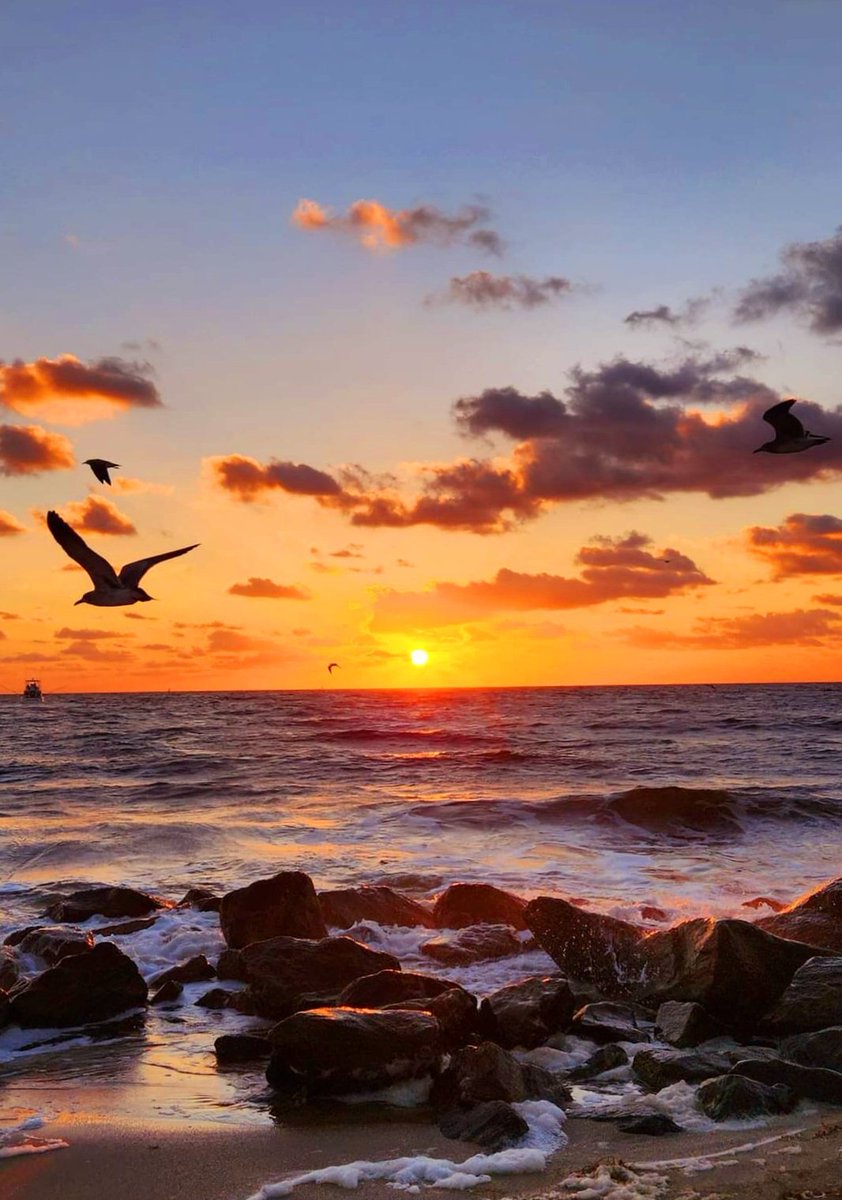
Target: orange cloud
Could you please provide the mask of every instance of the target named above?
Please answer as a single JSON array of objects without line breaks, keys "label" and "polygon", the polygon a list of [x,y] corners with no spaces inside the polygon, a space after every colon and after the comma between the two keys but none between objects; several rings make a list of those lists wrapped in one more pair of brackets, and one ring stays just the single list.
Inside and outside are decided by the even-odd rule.
[{"label": "orange cloud", "polygon": [[63,627],[55,632],[53,636],[57,639],[61,640],[80,641],[93,641],[117,638],[131,635],[122,635],[116,632],[85,628],[73,629],[67,627]]},{"label": "orange cloud", "polygon": [[15,426],[2,424],[0,428],[0,474],[7,476],[34,475],[42,472],[69,468],[75,465],[72,443],[63,435],[50,433],[38,426]]},{"label": "orange cloud", "polygon": [[14,516],[3,510],[0,510],[0,536],[12,536],[17,535],[25,531],[25,528]]},{"label": "orange cloud", "polygon": [[695,623],[693,634],[680,634],[638,627],[620,631],[620,636],[632,645],[642,648],[728,649],[735,650],[767,646],[794,644],[812,646],[823,646],[830,640],[835,644],[838,640],[841,615],[825,609],[799,610],[785,612],[756,613],[733,618],[706,618]]},{"label": "orange cloud", "polygon": [[314,200],[301,199],[292,215],[292,221],[300,228],[311,231],[331,230],[353,236],[368,249],[401,248],[420,243],[447,245],[461,241],[480,249],[499,255],[503,247],[502,239],[493,229],[480,227],[490,216],[488,209],[480,205],[465,206],[452,216],[432,205],[420,205],[410,209],[394,210],[375,200],[359,200],[352,204],[344,215],[333,215]]},{"label": "orange cloud", "polygon": [[128,661],[132,656],[123,651],[101,650],[99,646],[88,641],[75,641],[63,648],[62,653],[88,661],[99,663],[115,663]]},{"label": "orange cloud", "polygon": [[119,494],[146,494],[169,495],[173,494],[175,490],[174,486],[165,484],[152,482],[119,475],[115,475],[112,479],[112,489]]},{"label": "orange cloud", "polygon": [[18,359],[11,363],[0,362],[0,403],[21,414],[38,413],[58,423],[75,424],[112,415],[116,412],[135,407],[160,407],[161,400],[157,389],[149,377],[153,369],[146,363],[131,362],[117,358],[104,358],[87,364],[72,355],[63,355],[55,359],[41,358],[28,363]]},{"label": "orange cloud", "polygon": [[306,465],[272,459],[265,466],[253,458],[234,454],[229,456],[209,458],[203,461],[210,470],[217,486],[224,490],[232,493],[241,501],[250,502],[269,490],[279,490],[294,494],[318,497],[339,496],[342,490],[338,482],[326,473]]},{"label": "orange cloud", "polygon": [[291,585],[282,585],[274,582],[268,578],[250,577],[247,583],[238,583],[231,586],[228,590],[229,594],[252,598],[290,599],[303,600],[310,599],[310,593],[304,589]]},{"label": "orange cloud", "polygon": [[113,502],[104,497],[90,495],[84,501],[72,502],[64,506],[62,516],[79,532],[121,536],[134,535],[138,532],[130,519],[122,513]]},{"label": "orange cloud", "polygon": [[842,519],[827,514],[821,515],[796,513],[787,516],[779,527],[752,527],[746,532],[750,551],[772,565],[775,579],[807,575],[842,575]]}]

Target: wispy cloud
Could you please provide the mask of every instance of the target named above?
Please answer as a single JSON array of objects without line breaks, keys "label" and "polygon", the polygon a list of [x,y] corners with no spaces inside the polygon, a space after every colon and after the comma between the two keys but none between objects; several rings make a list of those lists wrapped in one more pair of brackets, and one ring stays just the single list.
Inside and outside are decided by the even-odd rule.
[{"label": "wispy cloud", "polygon": [[[25,531],[25,526],[21,523],[11,514],[3,510],[0,510],[0,537],[19,535]],[[8,616],[8,614],[0,614],[1,615]]]},{"label": "wispy cloud", "polygon": [[740,650],[766,646],[787,645],[824,646],[830,641],[838,642],[840,614],[824,609],[800,609],[787,612],[754,613],[743,616],[724,618],[711,617],[696,622],[693,632],[688,634],[675,633],[665,630],[637,627],[619,631],[617,636],[639,648],[649,649],[668,648]]},{"label": "wispy cloud", "polygon": [[375,200],[359,200],[353,203],[344,214],[336,215],[312,199],[301,199],[292,215],[292,221],[300,228],[311,231],[331,231],[349,235],[371,250],[403,248],[423,243],[447,246],[455,242],[462,242],[493,254],[500,254],[504,246],[497,231],[484,226],[491,214],[484,205],[466,205],[453,214],[447,214],[434,205],[424,204],[404,209],[392,209]]},{"label": "wispy cloud", "polygon": [[540,279],[524,275],[494,275],[486,271],[475,271],[467,275],[452,277],[445,293],[428,297],[428,303],[452,302],[480,310],[499,309],[506,310],[519,309],[533,309],[545,306],[562,298],[574,289],[570,280],[559,276],[550,276]]},{"label": "wispy cloud", "polygon": [[749,322],[762,320],[787,311],[803,317],[814,332],[827,335],[842,332],[842,225],[834,235],[823,240],[790,244],[781,253],[782,270],[776,274],[754,280],[744,289],[734,310],[734,316],[739,321]]},{"label": "wispy cloud", "polygon": [[250,577],[247,583],[237,583],[228,588],[229,594],[249,598],[306,600],[311,598],[308,590],[292,585],[285,585],[279,584],[267,578]]}]

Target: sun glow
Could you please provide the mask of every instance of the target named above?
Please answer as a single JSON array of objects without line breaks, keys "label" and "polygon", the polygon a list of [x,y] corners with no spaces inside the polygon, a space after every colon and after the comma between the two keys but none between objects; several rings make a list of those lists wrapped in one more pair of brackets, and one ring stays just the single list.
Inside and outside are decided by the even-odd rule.
[{"label": "sun glow", "polygon": [[410,660],[414,666],[422,666],[426,665],[429,659],[429,653],[424,649],[418,648],[412,650],[410,654]]}]

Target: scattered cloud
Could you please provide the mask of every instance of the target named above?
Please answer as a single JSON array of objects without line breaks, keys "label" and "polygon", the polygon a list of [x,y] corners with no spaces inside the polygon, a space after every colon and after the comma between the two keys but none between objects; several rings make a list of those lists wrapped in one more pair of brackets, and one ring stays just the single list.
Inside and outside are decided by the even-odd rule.
[{"label": "scattered cloud", "polygon": [[648,310],[636,310],[628,314],[624,319],[624,323],[635,328],[663,325],[674,327],[694,324],[699,318],[704,310],[710,304],[710,297],[700,297],[689,300],[681,310],[673,310],[670,306],[662,304]]},{"label": "scattered cloud", "polygon": [[842,595],[836,594],[826,594],[813,595],[812,600],[821,606],[842,607]]},{"label": "scattered cloud", "polygon": [[84,501],[73,501],[63,507],[62,515],[77,532],[119,536],[135,535],[138,531],[130,519],[108,498],[90,494]]},{"label": "scattered cloud", "polygon": [[339,496],[342,490],[340,484],[327,473],[306,465],[272,459],[265,466],[252,458],[236,454],[206,459],[205,463],[210,469],[217,486],[233,494],[241,501],[251,501],[268,491],[279,490],[293,494],[320,497]]},{"label": "scattered cloud", "polygon": [[39,413],[46,419],[66,424],[75,424],[112,415],[116,412],[136,407],[148,408],[161,406],[160,395],[151,378],[153,371],[149,363],[127,361],[113,356],[85,364],[73,355],[63,355],[56,359],[41,358],[30,362],[19,360],[9,363],[0,361],[0,404],[22,414]]},{"label": "scattered cloud", "polygon": [[[24,532],[25,528],[13,515],[3,510],[0,510],[0,537],[7,536],[14,536]],[[1,616],[8,614],[0,614]]]},{"label": "scattered cloud", "polygon": [[0,424],[0,476],[36,475],[42,472],[71,468],[75,463],[72,444],[64,435],[49,432],[38,426],[19,426]]},{"label": "scattered cloud", "polygon": [[125,619],[146,621],[147,620],[155,620],[155,618],[148,617],[144,615],[137,613],[131,612],[122,614]]},{"label": "scattered cloud", "polygon": [[574,289],[570,280],[559,276],[550,276],[538,279],[524,275],[494,275],[486,271],[475,271],[465,276],[451,278],[447,291],[442,294],[428,298],[428,303],[452,302],[482,310],[495,309],[532,309],[547,305],[569,293]]},{"label": "scattered cloud", "polygon": [[114,492],[118,494],[145,494],[170,495],[174,493],[175,487],[171,485],[132,478],[114,474],[112,478],[112,487]]},{"label": "scattered cloud", "polygon": [[814,332],[827,335],[842,332],[842,225],[826,240],[791,244],[782,251],[780,257],[783,268],[778,274],[754,280],[744,289],[734,310],[734,316],[739,321],[748,322],[759,321],[787,311],[803,317]]},{"label": "scattered cloud", "polygon": [[115,663],[128,661],[131,657],[127,652],[112,650],[103,650],[96,644],[86,640],[72,642],[62,649],[62,653],[74,657],[97,663]]},{"label": "scattered cloud", "polygon": [[788,612],[753,613],[733,618],[706,618],[695,623],[693,634],[681,634],[638,627],[619,631],[619,636],[628,643],[643,649],[671,648],[740,650],[766,646],[797,644],[811,646],[823,646],[829,639],[838,640],[841,615],[825,609],[800,609]]},{"label": "scattered cloud", "polygon": [[74,629],[64,627],[54,632],[54,637],[61,640],[80,641],[94,641],[110,639],[126,636],[116,632],[88,628]]},{"label": "scattered cloud", "polygon": [[19,620],[20,618],[19,614],[4,611],[0,611],[0,619],[7,620]]},{"label": "scattered cloud", "polygon": [[352,543],[347,546],[339,550],[327,552],[329,557],[345,559],[361,559],[365,557],[362,544]]},{"label": "scattered cloud", "polygon": [[292,585],[284,585],[276,583],[267,578],[250,577],[247,583],[236,583],[228,589],[229,594],[252,598],[288,599],[305,600],[312,598],[310,593],[305,589]]},{"label": "scattered cloud", "polygon": [[842,575],[842,519],[827,514],[821,515],[796,513],[788,515],[779,527],[754,526],[747,530],[747,539],[750,552],[771,564],[776,579],[810,575]]},{"label": "scattered cloud", "polygon": [[412,245],[426,243],[444,246],[460,242],[499,256],[503,248],[502,239],[492,228],[481,228],[490,216],[489,210],[481,205],[467,205],[450,216],[434,205],[426,204],[400,210],[391,209],[375,200],[359,200],[350,205],[345,214],[335,215],[314,200],[301,199],[292,215],[292,221],[300,228],[311,231],[332,231],[350,235],[370,250],[402,248]]}]

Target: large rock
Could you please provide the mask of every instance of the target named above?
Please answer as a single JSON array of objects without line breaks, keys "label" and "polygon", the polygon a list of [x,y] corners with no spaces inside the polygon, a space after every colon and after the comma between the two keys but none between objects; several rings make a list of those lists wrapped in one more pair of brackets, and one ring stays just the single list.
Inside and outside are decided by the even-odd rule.
[{"label": "large rock", "polygon": [[809,1067],[783,1060],[758,1060],[752,1059],[738,1062],[731,1068],[730,1073],[758,1081],[771,1086],[780,1084],[789,1088],[800,1098],[838,1105],[842,1105],[842,1073],[824,1068]]},{"label": "large rock", "polygon": [[570,1023],[576,1007],[575,999],[565,978],[549,976],[529,978],[502,988],[485,998],[480,1004],[479,1025],[485,1037],[509,1049],[520,1046],[529,1049],[542,1045],[553,1034],[564,1031]]},{"label": "large rock", "polygon": [[11,1002],[12,1019],[24,1027],[68,1027],[107,1020],[128,1009],[147,1004],[147,986],[133,961],[111,943],[96,944],[88,953],[67,957],[27,983],[25,987],[14,995]]},{"label": "large rock", "polygon": [[633,1004],[607,1001],[597,1001],[583,1006],[574,1013],[571,1031],[577,1035],[601,1043],[608,1043],[621,1041],[642,1043],[651,1041],[655,1023],[650,1018],[649,1011]]},{"label": "large rock", "polygon": [[757,922],[760,927],[781,937],[789,938],[833,951],[842,952],[842,876],[832,882],[801,897],[778,913],[763,918]]},{"label": "large rock", "polygon": [[41,927],[28,933],[19,943],[19,952],[23,954],[31,954],[44,960],[49,966],[63,959],[76,954],[87,953],[94,947],[94,937],[90,931],[68,930],[60,928]]},{"label": "large rock", "polygon": [[240,948],[280,936],[313,939],[327,937],[327,930],[312,881],[304,872],[287,871],[229,892],[222,898],[219,911],[221,929],[227,945],[234,948]]},{"label": "large rock", "polygon": [[11,1020],[11,1010],[9,998],[5,990],[0,987],[0,1029],[4,1028]]},{"label": "large rock", "polygon": [[703,1008],[695,1002],[667,1001],[658,1008],[656,1020],[656,1035],[662,1040],[677,1048],[689,1048],[722,1035],[724,1031],[721,1025]]},{"label": "large rock", "polygon": [[163,983],[154,992],[148,1001],[151,1006],[155,1006],[174,1003],[178,1002],[183,992],[183,984],[174,979],[170,978]]},{"label": "large rock", "polygon": [[191,887],[177,903],[177,907],[191,907],[201,912],[218,912],[221,905],[221,898],[209,889],[204,887]]},{"label": "large rock", "polygon": [[590,1079],[603,1073],[627,1065],[629,1061],[628,1053],[620,1046],[610,1043],[600,1047],[581,1065],[568,1072],[566,1077],[568,1081],[573,1082]]},{"label": "large rock", "polygon": [[775,1033],[790,1033],[815,1031],[842,1023],[842,956],[811,958],[795,972],[788,986],[764,1020],[764,1027]]},{"label": "large rock", "polygon": [[397,970],[385,970],[353,980],[338,996],[337,1004],[341,1006],[376,1008],[397,1004],[409,1000],[428,999],[459,986],[451,981],[422,974]]},{"label": "large rock", "polygon": [[309,1090],[327,1094],[374,1088],[430,1072],[438,1063],[441,1052],[439,1022],[428,1013],[415,1011],[325,1007],[297,1013],[283,1020],[270,1031],[269,1038],[273,1047],[271,1075],[281,1069],[304,1077]]},{"label": "large rock", "polygon": [[751,1118],[756,1116],[777,1114],[791,1111],[796,1102],[795,1094],[789,1087],[779,1084],[769,1085],[741,1075],[723,1075],[703,1081],[696,1094],[696,1103],[703,1113],[717,1122],[726,1120]]},{"label": "large rock", "polygon": [[707,1052],[653,1049],[647,1049],[636,1053],[632,1063],[632,1072],[635,1078],[651,1091],[656,1092],[667,1086],[682,1081],[693,1083],[728,1073],[732,1064],[726,1054],[712,1051]]},{"label": "large rock", "polygon": [[527,904],[524,914],[527,925],[541,946],[569,977],[594,984],[605,996],[621,998],[633,994],[638,990],[643,964],[640,948],[644,936],[643,931],[627,922],[603,915],[586,912],[565,900],[549,897],[539,897]]},{"label": "large rock", "polygon": [[503,1100],[511,1103],[532,1099],[545,1099],[560,1106],[570,1100],[571,1094],[565,1083],[550,1072],[532,1064],[519,1063],[509,1052],[492,1042],[483,1042],[477,1046],[466,1046],[453,1054],[447,1067],[434,1082],[430,1097],[433,1105],[441,1112],[455,1107],[469,1109],[478,1104],[493,1100]]},{"label": "large rock", "polygon": [[446,933],[421,945],[420,950],[427,957],[446,966],[453,967],[464,966],[476,962],[511,956],[522,952],[522,945],[514,930],[506,926],[482,925],[465,928],[455,933]]},{"label": "large rock", "polygon": [[433,920],[436,927],[441,928],[459,929],[479,924],[508,925],[518,930],[527,928],[524,916],[525,902],[517,896],[488,884],[480,883],[456,883],[448,887],[436,900],[433,911]]},{"label": "large rock", "polygon": [[368,921],[387,926],[434,928],[433,915],[428,908],[386,886],[362,886],[355,888],[340,889],[318,892],[318,899],[324,919],[328,926],[346,929],[360,921]]},{"label": "large rock", "polygon": [[215,978],[216,972],[204,954],[198,954],[180,964],[167,969],[152,978],[149,985],[154,988],[159,988],[170,980],[182,984],[206,981]]},{"label": "large rock", "polygon": [[717,831],[722,832],[735,830],[739,827],[732,808],[732,799],[725,790],[665,786],[661,787],[637,787],[626,791],[609,802],[607,809],[633,825],[658,834],[679,834],[685,832]]},{"label": "large rock", "polygon": [[401,1008],[427,1012],[435,1016],[439,1023],[442,1048],[449,1051],[463,1046],[474,1039],[477,1032],[477,1004],[476,997],[456,985],[439,994],[426,999],[410,999],[387,1006],[392,1009]]},{"label": "large rock", "polygon": [[299,1010],[335,1004],[342,990],[354,980],[385,970],[400,971],[400,963],[391,955],[374,951],[346,936],[316,940],[279,937],[251,944],[232,954],[221,956],[217,968],[220,978],[236,978],[248,983],[247,993],[255,1012],[259,1015],[280,1020]]},{"label": "large rock", "polygon": [[529,1131],[529,1126],[525,1119],[508,1104],[500,1099],[480,1104],[469,1110],[451,1109],[441,1114],[438,1121],[439,1129],[447,1138],[475,1143],[491,1152],[497,1152],[512,1144]]},{"label": "large rock", "polygon": [[140,917],[167,905],[161,900],[132,888],[99,886],[78,891],[62,899],[56,901],[47,908],[46,913],[51,919],[61,922],[81,922],[98,915],[114,918],[127,917]]},{"label": "large rock", "polygon": [[805,1066],[820,1067],[842,1072],[842,1024],[815,1032],[796,1035],[785,1040],[781,1046],[781,1057]]},{"label": "large rock", "polygon": [[229,1034],[220,1036],[215,1039],[214,1046],[217,1062],[221,1064],[229,1064],[268,1060],[271,1055],[273,1047],[268,1037],[256,1034]]},{"label": "large rock", "polygon": [[22,973],[20,962],[17,953],[13,947],[5,945],[0,948],[0,989],[9,992],[21,977]]}]

